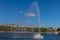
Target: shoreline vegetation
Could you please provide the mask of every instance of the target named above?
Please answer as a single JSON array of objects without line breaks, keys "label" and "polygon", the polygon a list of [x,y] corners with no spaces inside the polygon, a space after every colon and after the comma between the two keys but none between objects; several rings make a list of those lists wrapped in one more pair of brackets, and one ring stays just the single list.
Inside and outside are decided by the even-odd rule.
[{"label": "shoreline vegetation", "polygon": [[40,27],[42,28],[36,27],[32,26],[34,27],[23,26],[25,27],[22,26],[10,24],[0,24],[0,33],[39,33],[39,30],[41,34],[60,34],[60,28],[48,28]]},{"label": "shoreline vegetation", "polygon": [[[33,33],[38,33],[40,32],[22,32],[12,31],[0,31],[0,33],[19,33],[17,34],[22,33],[22,34],[25,33],[27,34],[28,33],[28,34]],[[60,33],[50,32],[41,32],[39,33],[41,34],[60,34]]]}]

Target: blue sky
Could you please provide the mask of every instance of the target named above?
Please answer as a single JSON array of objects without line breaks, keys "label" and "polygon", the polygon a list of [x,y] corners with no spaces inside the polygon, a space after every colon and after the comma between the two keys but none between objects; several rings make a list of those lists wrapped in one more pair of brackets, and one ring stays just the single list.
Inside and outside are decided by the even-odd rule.
[{"label": "blue sky", "polygon": [[[30,9],[31,4],[36,0],[0,0],[0,24],[10,23],[10,24],[27,24],[27,25],[35,25],[36,26],[37,23],[36,23],[36,18],[31,16],[31,15],[28,14],[29,16],[25,16],[26,15],[26,13],[28,11],[28,9]],[[39,4],[39,8],[40,8],[40,25],[44,26],[44,27],[60,27],[60,0],[37,0],[38,3]],[[32,14],[33,16],[34,14]],[[29,16],[30,16],[30,17]],[[32,20],[32,21],[31,21]]]}]

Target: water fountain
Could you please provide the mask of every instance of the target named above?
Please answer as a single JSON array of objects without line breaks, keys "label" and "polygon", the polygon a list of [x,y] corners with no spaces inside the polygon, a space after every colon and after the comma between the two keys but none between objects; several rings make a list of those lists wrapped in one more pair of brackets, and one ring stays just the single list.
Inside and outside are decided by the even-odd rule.
[{"label": "water fountain", "polygon": [[[30,35],[29,33],[29,37],[27,37],[26,34],[25,36],[23,32],[22,34],[24,35],[20,36],[18,34],[14,34],[13,37],[13,38],[32,38],[36,40],[43,40],[44,37],[40,34],[40,12],[38,3],[35,1],[36,2],[32,3],[31,7],[27,13],[26,14],[26,15],[31,16],[35,16],[36,14],[37,22],[39,28],[38,32],[39,31],[38,33],[34,33],[32,32],[33,35]],[[34,10],[35,10],[35,11],[34,12]],[[35,13],[35,14],[34,15],[34,13]],[[32,36],[33,37],[31,37],[31,36]]]},{"label": "water fountain", "polygon": [[43,40],[44,37],[40,34],[40,13],[39,6],[36,0],[32,5],[36,7],[35,8],[37,15],[37,19],[38,23],[37,21],[39,29],[39,33],[35,33],[33,37],[34,39],[39,40]]},{"label": "water fountain", "polygon": [[[34,16],[36,17],[36,20],[35,20],[37,23],[36,22],[37,26],[39,28],[39,30],[38,30],[39,32],[38,33],[33,33],[33,32],[32,33],[33,33],[33,38],[38,40],[39,39],[39,40],[45,38],[40,34],[40,10],[39,10],[39,6],[36,0],[36,1],[32,3],[32,5],[30,6],[30,8],[29,8],[28,12],[25,14],[30,17],[32,16],[34,18]],[[33,24],[34,24],[34,21]],[[33,31],[33,30],[32,31]]]}]

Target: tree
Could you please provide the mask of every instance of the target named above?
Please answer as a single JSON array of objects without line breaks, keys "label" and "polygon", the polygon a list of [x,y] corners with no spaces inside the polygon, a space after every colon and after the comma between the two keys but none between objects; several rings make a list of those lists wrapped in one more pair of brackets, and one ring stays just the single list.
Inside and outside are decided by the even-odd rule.
[{"label": "tree", "polygon": [[46,32],[47,31],[46,28],[40,28],[41,33],[42,32]]},{"label": "tree", "polygon": [[60,28],[57,28],[57,31],[60,31]]}]

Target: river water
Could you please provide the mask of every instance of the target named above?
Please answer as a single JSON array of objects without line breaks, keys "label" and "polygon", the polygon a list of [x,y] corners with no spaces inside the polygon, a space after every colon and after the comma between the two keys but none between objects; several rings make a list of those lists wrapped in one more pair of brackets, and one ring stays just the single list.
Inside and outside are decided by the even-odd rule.
[{"label": "river water", "polygon": [[[24,33],[26,34],[18,33],[0,33],[0,40],[35,40],[33,37],[32,39],[33,35],[34,34],[28,34]],[[60,34],[41,34],[45,37],[44,38],[43,40],[60,40]]]}]

